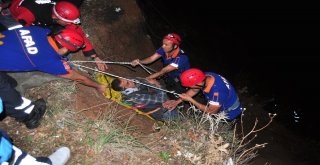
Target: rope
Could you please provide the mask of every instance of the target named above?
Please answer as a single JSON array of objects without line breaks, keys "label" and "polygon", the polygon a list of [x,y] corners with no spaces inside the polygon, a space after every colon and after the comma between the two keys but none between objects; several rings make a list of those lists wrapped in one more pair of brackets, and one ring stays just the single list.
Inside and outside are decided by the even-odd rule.
[{"label": "rope", "polygon": [[101,73],[117,78],[119,78],[134,82],[135,83],[136,83],[152,88],[162,91],[167,92],[165,93],[170,93],[175,95],[178,96],[179,94],[174,91],[171,91],[160,88],[150,85],[142,83],[136,80],[126,78],[119,76],[109,73],[101,71],[97,69],[95,69],[85,66],[78,64],[73,63],[73,65],[87,69],[97,72]]},{"label": "rope", "polygon": [[153,71],[154,72],[159,72],[145,65],[141,64],[139,64],[141,67],[146,68],[149,70]]},{"label": "rope", "polygon": [[130,66],[131,62],[118,62],[104,61],[71,61],[69,62],[76,63],[98,63],[113,64],[128,65],[129,64]]},{"label": "rope", "polygon": [[152,74],[149,70],[145,68],[143,64],[139,63],[139,67],[140,66],[147,72],[151,75]]},{"label": "rope", "polygon": [[[72,63],[98,63],[113,64],[127,65],[131,65],[131,62],[119,62],[103,61],[69,61]],[[151,68],[139,63],[139,64],[144,70],[150,74],[153,74],[148,70],[151,70],[153,72],[157,72],[157,71]]]}]

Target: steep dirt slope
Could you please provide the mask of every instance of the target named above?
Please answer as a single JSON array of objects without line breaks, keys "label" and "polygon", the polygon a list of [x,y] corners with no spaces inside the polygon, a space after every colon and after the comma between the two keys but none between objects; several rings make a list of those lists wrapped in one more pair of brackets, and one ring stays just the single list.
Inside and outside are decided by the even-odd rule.
[{"label": "steep dirt slope", "polygon": [[[89,35],[90,40],[93,42],[96,49],[100,56],[103,56],[104,60],[121,61],[130,61],[136,58],[142,58],[151,55],[155,50],[149,38],[143,30],[143,17],[135,1],[133,0],[109,0],[105,1],[101,0],[94,0],[90,1],[86,1],[82,7],[82,11],[83,27]],[[133,73],[128,70],[126,70],[120,74],[124,76]],[[110,66],[110,71],[118,72],[111,67]]]},{"label": "steep dirt slope", "polygon": [[[104,61],[129,62],[137,58],[143,58],[153,54],[155,50],[149,38],[143,30],[143,26],[144,20],[139,8],[134,0],[110,0],[106,1],[102,0],[93,0],[89,1],[85,1],[81,8],[82,14],[82,20],[84,29],[98,54]],[[77,94],[76,109],[83,109],[87,107],[91,107],[107,101],[98,94],[91,94],[97,92],[80,85],[83,92]],[[147,72],[138,67],[134,68],[130,66],[125,66],[110,64],[107,72],[125,77],[132,76],[138,76],[143,77],[147,76]],[[131,120],[132,124],[136,125],[142,129],[144,133],[152,132],[150,125],[154,124],[143,117],[137,115],[135,119]],[[103,106],[90,109],[90,111],[84,111],[86,115],[92,118],[96,118]],[[127,116],[135,113],[131,110],[126,110],[123,115],[125,121]],[[73,60],[77,59],[86,60],[80,53],[73,56]],[[152,67],[158,70],[161,65],[159,61],[152,66]],[[86,64],[93,68],[94,64]]]}]

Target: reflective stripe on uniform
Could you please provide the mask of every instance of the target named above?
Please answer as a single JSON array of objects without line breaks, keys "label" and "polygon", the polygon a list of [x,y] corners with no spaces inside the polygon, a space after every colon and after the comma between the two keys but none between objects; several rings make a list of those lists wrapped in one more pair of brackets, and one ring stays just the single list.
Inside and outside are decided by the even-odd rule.
[{"label": "reflective stripe on uniform", "polygon": [[224,112],[229,112],[236,109],[240,106],[239,98],[237,96],[237,99],[233,105],[228,108],[229,109],[224,110]]}]

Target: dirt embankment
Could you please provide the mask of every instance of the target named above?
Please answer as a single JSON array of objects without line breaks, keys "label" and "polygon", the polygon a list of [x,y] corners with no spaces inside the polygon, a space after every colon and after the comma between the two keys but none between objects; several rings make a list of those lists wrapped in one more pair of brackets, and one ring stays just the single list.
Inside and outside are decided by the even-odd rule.
[{"label": "dirt embankment", "polygon": [[[94,0],[90,1],[85,1],[82,7],[82,17],[83,27],[88,35],[90,40],[93,44],[98,55],[105,61],[124,62],[129,62],[137,58],[141,59],[151,55],[154,53],[155,49],[149,37],[144,30],[144,19],[140,10],[137,5],[135,0],[111,0],[107,1],[99,0]],[[125,66],[121,65],[109,64],[109,69],[107,72],[124,77],[145,77],[149,74],[140,67],[133,68],[130,66]],[[77,109],[82,109],[86,107],[91,107],[105,101],[103,97],[101,101],[100,95],[88,98],[88,93],[90,93],[92,89],[86,89],[77,95],[77,104],[76,102]],[[140,116],[136,116],[137,120],[132,120],[133,123],[139,126],[147,133],[151,131],[150,128],[151,123]],[[95,112],[104,107],[98,107],[85,112],[89,116],[96,118],[99,113]],[[160,60],[152,66],[157,71],[161,66]],[[78,53],[75,59],[83,59],[85,58]],[[124,112],[130,114],[134,113],[131,109]]]},{"label": "dirt embankment", "polygon": [[[85,30],[89,35],[89,39],[93,42],[97,52],[103,59],[113,61],[123,61],[127,62],[137,58],[144,58],[154,53],[155,49],[148,36],[144,31],[144,19],[135,1],[133,0],[112,0],[110,1],[95,0],[85,3],[82,7],[82,12],[83,26]],[[138,75],[143,76],[143,72],[137,68],[135,73],[127,69],[119,70],[110,65],[110,72],[116,73],[123,76],[133,75],[138,76]],[[157,64],[154,68],[160,67]]]}]

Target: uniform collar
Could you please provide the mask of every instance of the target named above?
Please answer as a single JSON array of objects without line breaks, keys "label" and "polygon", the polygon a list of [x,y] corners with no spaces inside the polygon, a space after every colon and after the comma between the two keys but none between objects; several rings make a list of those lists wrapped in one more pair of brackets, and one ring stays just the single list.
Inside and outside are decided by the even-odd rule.
[{"label": "uniform collar", "polygon": [[206,84],[206,85],[203,91],[207,93],[209,93],[213,85],[214,85],[215,79],[214,77],[210,75],[206,75],[206,80],[205,78]]},{"label": "uniform collar", "polygon": [[173,51],[172,54],[171,58],[170,55],[171,52],[167,53],[165,53],[166,55],[167,60],[168,59],[172,58],[176,58],[178,55],[180,51],[180,48],[179,47]]},{"label": "uniform collar", "polygon": [[50,36],[46,37],[48,38],[48,41],[51,46],[52,46],[55,51],[58,51],[59,49],[56,43],[52,37]]}]

